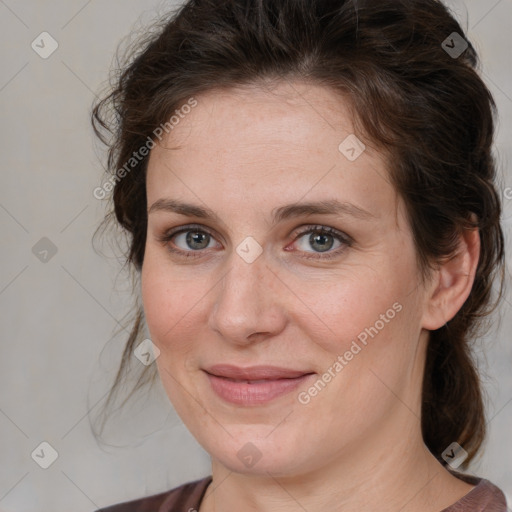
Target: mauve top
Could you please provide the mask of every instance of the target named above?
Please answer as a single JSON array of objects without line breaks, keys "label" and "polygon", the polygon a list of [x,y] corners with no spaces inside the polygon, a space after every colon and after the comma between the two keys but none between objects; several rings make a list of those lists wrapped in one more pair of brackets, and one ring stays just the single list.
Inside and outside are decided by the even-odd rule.
[{"label": "mauve top", "polygon": [[[206,489],[212,480],[211,476],[203,479],[188,483],[169,491],[148,497],[103,508],[95,512],[197,512]],[[475,486],[472,490],[455,503],[439,512],[507,512],[507,506],[505,496],[500,489],[487,480],[465,475],[457,474],[457,477]]]}]

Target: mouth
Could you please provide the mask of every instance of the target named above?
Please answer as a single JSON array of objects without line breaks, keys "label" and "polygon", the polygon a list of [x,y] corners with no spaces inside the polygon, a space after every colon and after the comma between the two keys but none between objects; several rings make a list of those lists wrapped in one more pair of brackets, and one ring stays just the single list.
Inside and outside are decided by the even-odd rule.
[{"label": "mouth", "polygon": [[315,374],[315,372],[290,369],[272,366],[256,366],[244,368],[228,365],[215,365],[204,371],[215,394],[225,401],[233,404],[246,406],[255,405],[261,405],[269,402],[294,390]]}]

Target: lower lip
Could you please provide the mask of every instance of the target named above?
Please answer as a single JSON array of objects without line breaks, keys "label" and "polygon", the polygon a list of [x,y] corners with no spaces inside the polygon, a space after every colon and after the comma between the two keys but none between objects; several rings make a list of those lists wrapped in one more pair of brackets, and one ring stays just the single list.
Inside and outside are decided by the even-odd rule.
[{"label": "lower lip", "polygon": [[314,374],[307,374],[300,377],[271,380],[267,380],[263,382],[250,383],[244,382],[238,382],[224,378],[215,376],[207,373],[213,391],[221,398],[228,402],[239,405],[257,405],[264,404],[281,396],[291,392],[297,388]]}]

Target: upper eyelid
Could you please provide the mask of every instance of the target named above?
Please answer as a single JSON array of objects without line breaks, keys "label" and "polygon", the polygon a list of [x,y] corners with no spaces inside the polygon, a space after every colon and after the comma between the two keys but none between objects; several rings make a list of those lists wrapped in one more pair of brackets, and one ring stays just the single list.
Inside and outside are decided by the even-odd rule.
[{"label": "upper eyelid", "polygon": [[163,231],[163,236],[168,236],[168,237],[183,233],[184,232],[193,231],[193,230],[205,232],[214,237],[213,229],[203,225],[197,224],[188,224],[180,226]]}]

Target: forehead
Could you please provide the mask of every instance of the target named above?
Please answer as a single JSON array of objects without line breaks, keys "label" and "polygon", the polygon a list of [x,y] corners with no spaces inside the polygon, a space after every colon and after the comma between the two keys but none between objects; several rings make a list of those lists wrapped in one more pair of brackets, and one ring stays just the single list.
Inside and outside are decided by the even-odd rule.
[{"label": "forehead", "polygon": [[193,144],[197,141],[210,146],[222,144],[223,149],[242,140],[247,144],[268,144],[286,142],[282,149],[290,144],[299,145],[305,138],[324,137],[329,131],[336,141],[343,132],[347,135],[354,132],[352,117],[347,99],[333,90],[319,85],[306,82],[276,82],[271,86],[254,84],[238,87],[212,90],[196,97],[197,106],[183,117],[167,138],[171,144]]},{"label": "forehead", "polygon": [[256,203],[258,199],[266,204],[273,198],[276,203],[281,196],[295,202],[307,194],[307,200],[324,200],[326,193],[341,192],[348,197],[368,195],[376,206],[384,206],[393,194],[393,190],[384,191],[382,187],[389,187],[384,157],[365,140],[366,149],[356,161],[349,161],[339,149],[341,143],[355,132],[350,106],[341,95],[326,87],[302,82],[282,82],[267,88],[256,86],[211,91],[196,97],[197,105],[181,118],[166,138],[151,151],[147,181],[148,203],[165,193],[174,197],[196,197],[207,203],[218,203],[220,199],[235,201],[237,193]]}]

